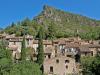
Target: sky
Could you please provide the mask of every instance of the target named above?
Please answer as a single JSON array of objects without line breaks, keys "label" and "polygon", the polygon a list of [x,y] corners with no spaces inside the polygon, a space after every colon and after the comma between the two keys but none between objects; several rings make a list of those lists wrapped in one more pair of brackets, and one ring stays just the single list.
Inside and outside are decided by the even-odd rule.
[{"label": "sky", "polygon": [[38,15],[42,10],[44,5],[48,5],[53,7],[59,9],[69,12],[82,15],[98,20],[100,20],[100,0],[0,0],[0,28],[4,28],[8,26],[13,22],[15,22],[15,23],[19,21],[21,21],[27,17],[31,19]]}]

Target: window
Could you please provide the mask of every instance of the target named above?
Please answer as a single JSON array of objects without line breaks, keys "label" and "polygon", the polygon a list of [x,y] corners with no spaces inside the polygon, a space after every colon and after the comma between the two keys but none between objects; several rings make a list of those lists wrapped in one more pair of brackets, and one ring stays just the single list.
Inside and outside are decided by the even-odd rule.
[{"label": "window", "polygon": [[67,55],[67,57],[72,57],[72,55]]},{"label": "window", "polygon": [[93,51],[91,51],[91,55],[93,56]]},{"label": "window", "polygon": [[51,57],[51,55],[48,55],[49,60]]},{"label": "window", "polygon": [[66,65],[66,69],[68,69],[68,65]]},{"label": "window", "polygon": [[59,59],[58,60],[57,58],[56,63],[59,63]]},{"label": "window", "polygon": [[58,44],[58,42],[55,42],[55,44]]},{"label": "window", "polygon": [[50,66],[50,72],[53,73],[53,66]]},{"label": "window", "polygon": [[85,52],[85,56],[87,56],[87,52]]},{"label": "window", "polygon": [[69,63],[69,60],[65,60],[65,63]]}]

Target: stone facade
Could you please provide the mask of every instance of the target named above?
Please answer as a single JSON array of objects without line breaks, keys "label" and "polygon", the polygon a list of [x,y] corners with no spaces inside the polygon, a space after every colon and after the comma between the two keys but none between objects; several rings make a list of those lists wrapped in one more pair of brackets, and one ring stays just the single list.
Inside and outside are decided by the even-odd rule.
[{"label": "stone facade", "polygon": [[60,57],[56,57],[49,59],[45,60],[43,66],[44,64],[44,73],[48,75],[62,75],[73,74],[77,74],[78,73],[75,61],[74,59],[69,57],[63,56],[58,56]]}]

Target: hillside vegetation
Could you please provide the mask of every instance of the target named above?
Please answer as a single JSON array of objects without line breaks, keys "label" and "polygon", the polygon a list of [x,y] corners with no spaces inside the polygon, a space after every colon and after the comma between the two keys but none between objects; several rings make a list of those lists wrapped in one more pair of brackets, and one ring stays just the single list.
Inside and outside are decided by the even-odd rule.
[{"label": "hillside vegetation", "polygon": [[99,21],[89,18],[88,17],[75,14],[67,12],[61,11],[63,10],[56,9],[52,7],[46,5],[43,7],[43,11],[37,16],[32,19],[34,20],[31,20],[27,18],[21,22],[15,23],[17,24],[13,23],[8,27],[7,28],[6,27],[4,31],[10,34],[11,34],[15,33],[17,37],[18,36],[22,36],[25,33],[35,36],[33,37],[36,38],[38,37],[38,31],[40,26],[42,25],[44,29],[44,33],[45,37],[43,38],[48,39],[52,39],[64,37],[71,37],[79,35],[81,38],[86,39],[99,39],[100,29],[100,21]]}]

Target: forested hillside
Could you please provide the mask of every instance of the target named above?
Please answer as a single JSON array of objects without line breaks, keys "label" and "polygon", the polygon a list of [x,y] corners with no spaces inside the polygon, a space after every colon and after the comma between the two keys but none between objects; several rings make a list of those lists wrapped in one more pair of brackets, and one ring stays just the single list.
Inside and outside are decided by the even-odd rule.
[{"label": "forested hillside", "polygon": [[4,30],[6,32],[10,34],[11,34],[15,33],[17,37],[18,36],[22,36],[25,33],[35,36],[33,37],[36,38],[38,37],[38,33],[37,33],[40,26],[41,24],[44,28],[44,33],[45,37],[43,38],[47,39],[51,39],[63,37],[77,36],[78,34],[81,38],[86,39],[99,39],[100,29],[100,21],[99,21],[89,18],[88,17],[75,14],[67,12],[61,11],[63,10],[56,9],[52,7],[46,5],[43,7],[43,11],[37,16],[32,19],[34,20],[31,20],[27,18],[21,22],[15,23],[17,24],[13,23],[8,27]]}]

